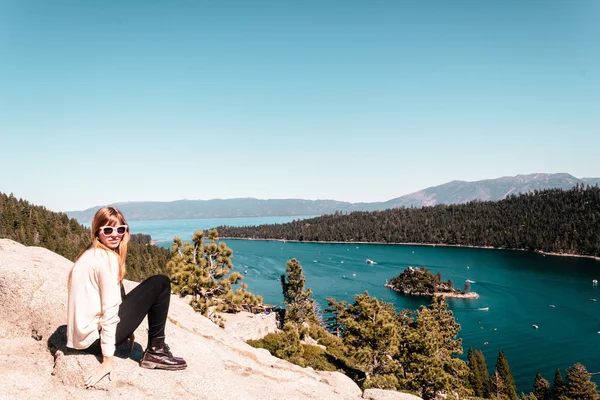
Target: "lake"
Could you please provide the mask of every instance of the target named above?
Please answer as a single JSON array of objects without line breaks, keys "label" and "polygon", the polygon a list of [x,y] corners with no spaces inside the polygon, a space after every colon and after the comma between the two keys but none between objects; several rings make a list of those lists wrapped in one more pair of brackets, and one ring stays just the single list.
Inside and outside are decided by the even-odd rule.
[{"label": "lake", "polygon": [[[444,280],[452,279],[456,288],[461,288],[467,279],[472,280],[471,289],[481,295],[477,300],[446,299],[462,329],[460,334],[465,352],[471,347],[483,350],[491,374],[500,350],[505,351],[519,391],[530,392],[537,371],[552,383],[555,368],[560,367],[564,377],[566,368],[580,361],[591,372],[600,372],[600,358],[596,352],[600,339],[600,302],[589,301],[600,297],[600,289],[591,282],[600,278],[600,262],[587,258],[548,256],[530,252],[453,247],[402,245],[304,243],[226,239],[226,244],[235,251],[233,261],[236,270],[242,273],[250,291],[263,296],[265,303],[281,304],[283,299],[278,277],[285,272],[286,260],[297,258],[303,267],[307,285],[323,308],[327,297],[351,301],[354,294],[366,291],[371,295],[394,304],[397,309],[415,309],[428,302],[428,298],[403,296],[383,286],[386,281],[401,273],[408,266],[425,266],[434,273],[441,271]],[[173,236],[178,235],[189,242],[193,230],[228,224],[234,226],[290,222],[293,217],[274,217],[171,221],[131,221],[132,233],[147,233],[167,248]],[[377,264],[366,264],[367,259],[374,260]]]}]

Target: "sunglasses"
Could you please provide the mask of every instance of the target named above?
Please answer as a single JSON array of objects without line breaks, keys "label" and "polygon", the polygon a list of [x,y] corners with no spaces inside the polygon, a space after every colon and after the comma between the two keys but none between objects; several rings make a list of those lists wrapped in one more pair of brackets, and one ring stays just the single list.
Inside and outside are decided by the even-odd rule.
[{"label": "sunglasses", "polygon": [[115,226],[117,227],[109,226],[103,226],[98,229],[106,236],[112,235],[115,230],[118,235],[124,235],[129,227],[126,225]]}]

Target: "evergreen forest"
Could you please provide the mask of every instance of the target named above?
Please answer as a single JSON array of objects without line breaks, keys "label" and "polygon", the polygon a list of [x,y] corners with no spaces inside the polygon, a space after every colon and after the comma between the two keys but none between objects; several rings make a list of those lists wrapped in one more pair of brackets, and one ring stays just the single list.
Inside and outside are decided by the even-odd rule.
[{"label": "evergreen forest", "polygon": [[290,223],[240,227],[221,226],[217,228],[222,237],[308,241],[402,243],[437,244],[533,250],[554,253],[600,256],[600,187],[577,186],[570,190],[552,189],[511,196],[503,200],[484,202],[478,201],[457,205],[443,205],[419,208],[400,208],[370,212],[353,212],[347,215],[340,213],[310,219],[296,220]]},{"label": "evergreen forest", "polygon": [[[0,238],[8,238],[27,246],[37,246],[46,248],[70,260],[74,260],[80,252],[89,245],[91,238],[90,230],[77,222],[74,218],[69,218],[66,214],[53,212],[42,206],[33,205],[22,199],[17,199],[13,194],[7,195],[0,192]],[[170,251],[151,244],[151,239],[149,235],[137,234],[132,236],[128,248],[126,264],[127,268],[126,280],[140,281],[148,277],[159,273],[166,274],[166,266],[170,258]]]}]

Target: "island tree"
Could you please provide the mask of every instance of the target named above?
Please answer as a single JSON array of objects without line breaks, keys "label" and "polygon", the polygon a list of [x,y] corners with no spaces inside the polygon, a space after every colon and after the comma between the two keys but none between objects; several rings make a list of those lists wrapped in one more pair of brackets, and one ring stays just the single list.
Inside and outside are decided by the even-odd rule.
[{"label": "island tree", "polygon": [[454,290],[452,280],[445,282],[441,281],[441,274],[434,275],[424,267],[416,268],[409,266],[399,275],[391,279],[385,286],[405,294],[428,295],[433,295],[437,293],[460,293],[460,291]]}]

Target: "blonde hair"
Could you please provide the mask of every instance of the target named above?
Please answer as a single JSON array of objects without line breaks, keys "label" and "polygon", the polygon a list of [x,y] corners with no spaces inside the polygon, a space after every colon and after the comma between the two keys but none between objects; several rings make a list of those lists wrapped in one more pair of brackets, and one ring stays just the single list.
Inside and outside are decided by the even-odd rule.
[{"label": "blonde hair", "polygon": [[[125,264],[127,252],[127,248],[130,237],[129,229],[125,232],[117,249],[113,250],[102,244],[98,238],[100,227],[105,226],[109,226],[128,225],[122,213],[115,207],[103,207],[96,212],[92,221],[91,234],[92,243],[88,246],[79,254],[75,260],[75,264],[85,252],[90,249],[101,249],[116,254],[118,258],[119,270],[118,278],[119,282],[124,279],[126,272]],[[68,287],[70,288],[74,264],[68,276]]]}]

